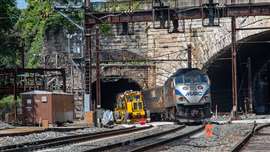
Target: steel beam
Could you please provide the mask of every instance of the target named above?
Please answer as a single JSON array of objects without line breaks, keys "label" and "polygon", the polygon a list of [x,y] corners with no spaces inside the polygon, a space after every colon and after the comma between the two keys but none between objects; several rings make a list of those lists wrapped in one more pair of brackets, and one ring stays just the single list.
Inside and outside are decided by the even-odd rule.
[{"label": "steel beam", "polygon": [[253,27],[251,28],[236,28],[237,31],[244,30],[269,30],[270,28],[270,27]]},{"label": "steel beam", "polygon": [[[64,70],[65,69],[57,68],[48,69],[40,68],[32,68],[34,69],[30,68],[23,68],[25,69],[21,68],[17,68],[17,71],[19,73],[23,72],[26,73],[36,73],[51,72],[55,71],[60,72]],[[12,68],[2,68],[1,70],[0,68],[0,73],[11,73],[15,71],[16,69]]]},{"label": "steel beam", "polygon": [[[113,12],[89,12],[91,11],[86,12],[85,24],[88,28],[96,24],[98,24],[104,21],[107,23],[114,24],[126,22],[152,22],[153,20],[152,10],[146,10],[144,11],[134,11],[131,13]],[[218,7],[216,8],[219,13],[220,17],[233,17],[250,16],[269,16],[270,14],[270,3],[266,3],[238,4],[226,5],[222,7]],[[195,7],[193,8],[169,8],[169,13],[171,17],[176,15],[175,19],[183,20],[184,19],[203,19],[207,17],[205,13],[208,9],[201,7]]]},{"label": "steel beam", "polygon": [[[27,69],[19,68],[2,68],[4,69],[0,69],[0,72],[1,76],[7,75],[6,76],[10,75],[11,76],[10,78],[11,80],[13,76],[13,80],[12,83],[11,83],[6,86],[0,86],[0,93],[5,94],[14,94],[14,98],[15,97],[17,96],[19,92],[28,91],[32,88],[36,88],[35,85],[36,84],[32,85],[23,84],[23,86],[19,85],[18,83],[17,76],[18,74],[31,73],[37,73],[44,76],[45,72],[59,72],[59,76],[62,76],[63,86],[63,90],[65,93],[66,89],[66,84],[65,69],[47,69],[37,68],[33,69],[25,68]],[[44,86],[41,88],[45,88],[45,84]],[[35,84],[35,79],[34,82]],[[34,76],[35,78],[35,75]]]},{"label": "steel beam", "polygon": [[131,59],[123,60],[119,60],[115,59],[117,60],[101,60],[100,63],[124,63],[122,64],[129,63],[145,63],[160,62],[170,62],[177,61],[175,62],[182,61],[188,61],[188,59]]}]

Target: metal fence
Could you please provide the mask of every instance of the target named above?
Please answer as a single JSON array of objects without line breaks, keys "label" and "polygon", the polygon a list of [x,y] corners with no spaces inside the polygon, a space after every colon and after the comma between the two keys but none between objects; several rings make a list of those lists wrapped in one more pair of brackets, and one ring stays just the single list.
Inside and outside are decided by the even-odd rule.
[{"label": "metal fence", "polygon": [[[98,2],[92,2],[92,8],[94,11],[101,12],[119,12],[124,11],[128,12],[144,10],[148,10],[152,9],[155,4],[154,0],[120,0],[122,1],[118,1]],[[209,3],[209,0],[161,0],[164,6],[168,6],[171,8],[179,8],[194,7],[198,7],[203,5],[204,4]],[[214,3],[218,3],[220,7],[221,6],[235,4],[243,4],[258,3],[262,3],[269,2],[269,0],[213,0]]]}]

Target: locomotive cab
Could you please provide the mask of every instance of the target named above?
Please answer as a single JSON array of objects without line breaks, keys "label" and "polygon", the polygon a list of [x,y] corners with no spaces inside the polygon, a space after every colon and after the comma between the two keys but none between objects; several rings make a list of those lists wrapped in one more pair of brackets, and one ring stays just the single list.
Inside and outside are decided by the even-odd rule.
[{"label": "locomotive cab", "polygon": [[[166,116],[173,115],[170,113],[174,112],[174,118],[181,122],[194,122],[203,121],[203,120],[211,117],[211,105],[210,86],[210,82],[208,76],[201,71],[197,69],[180,69],[165,83],[164,88],[165,90],[164,99],[167,104],[166,112],[171,114]],[[173,110],[168,111],[168,110],[173,108],[177,110]]]}]

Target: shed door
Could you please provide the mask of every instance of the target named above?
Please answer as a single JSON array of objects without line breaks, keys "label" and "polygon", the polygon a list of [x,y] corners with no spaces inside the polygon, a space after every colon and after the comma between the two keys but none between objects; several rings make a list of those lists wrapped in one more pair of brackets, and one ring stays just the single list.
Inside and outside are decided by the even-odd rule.
[{"label": "shed door", "polygon": [[24,109],[25,119],[27,120],[24,120],[28,123],[32,123],[30,124],[34,123],[35,117],[34,109],[33,104],[34,106],[33,102],[33,98],[26,98],[26,100],[24,105]]}]

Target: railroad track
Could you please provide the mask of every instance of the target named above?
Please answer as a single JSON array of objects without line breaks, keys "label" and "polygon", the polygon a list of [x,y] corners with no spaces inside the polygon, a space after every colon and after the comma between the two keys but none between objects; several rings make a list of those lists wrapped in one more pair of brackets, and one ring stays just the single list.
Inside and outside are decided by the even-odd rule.
[{"label": "railroad track", "polygon": [[40,149],[49,148],[60,146],[82,142],[90,140],[93,140],[106,137],[133,132],[134,132],[151,128],[153,126],[148,126],[146,127],[140,127],[138,128],[134,127],[126,128],[115,130],[105,131],[101,132],[84,134],[68,136],[61,137],[50,139],[43,140],[32,142],[17,144],[13,145],[1,146],[0,149],[1,152],[8,152],[27,151],[31,151]]},{"label": "railroad track", "polygon": [[0,137],[4,137],[9,136],[9,137],[18,136],[23,136],[35,133],[42,133],[47,131],[62,132],[66,132],[82,129],[87,128],[85,127],[70,128],[68,127],[64,127],[60,128],[49,128],[45,129],[37,128],[17,128],[5,129],[1,129],[0,132]]},{"label": "railroad track", "polygon": [[120,142],[109,145],[96,148],[88,150],[83,151],[86,152],[104,151],[117,152],[121,151],[132,152],[139,152],[147,150],[153,148],[153,146],[159,146],[165,144],[174,140],[187,137],[192,135],[203,129],[203,126],[195,127],[192,129],[188,131],[183,131],[189,127],[183,125],[175,128],[150,135],[131,140],[126,141],[124,142]]},{"label": "railroad track", "polygon": [[11,129],[4,129],[0,131],[0,137],[4,137],[9,136],[9,137],[18,136],[22,136],[31,134],[36,133],[41,133],[46,131],[48,130],[36,128],[13,128]]},{"label": "railroad track", "polygon": [[246,151],[262,151],[262,150],[266,151],[270,149],[270,142],[267,141],[270,141],[270,124],[265,124],[257,126],[255,123],[254,126],[252,130],[238,143],[233,147],[231,151],[233,152]]}]

